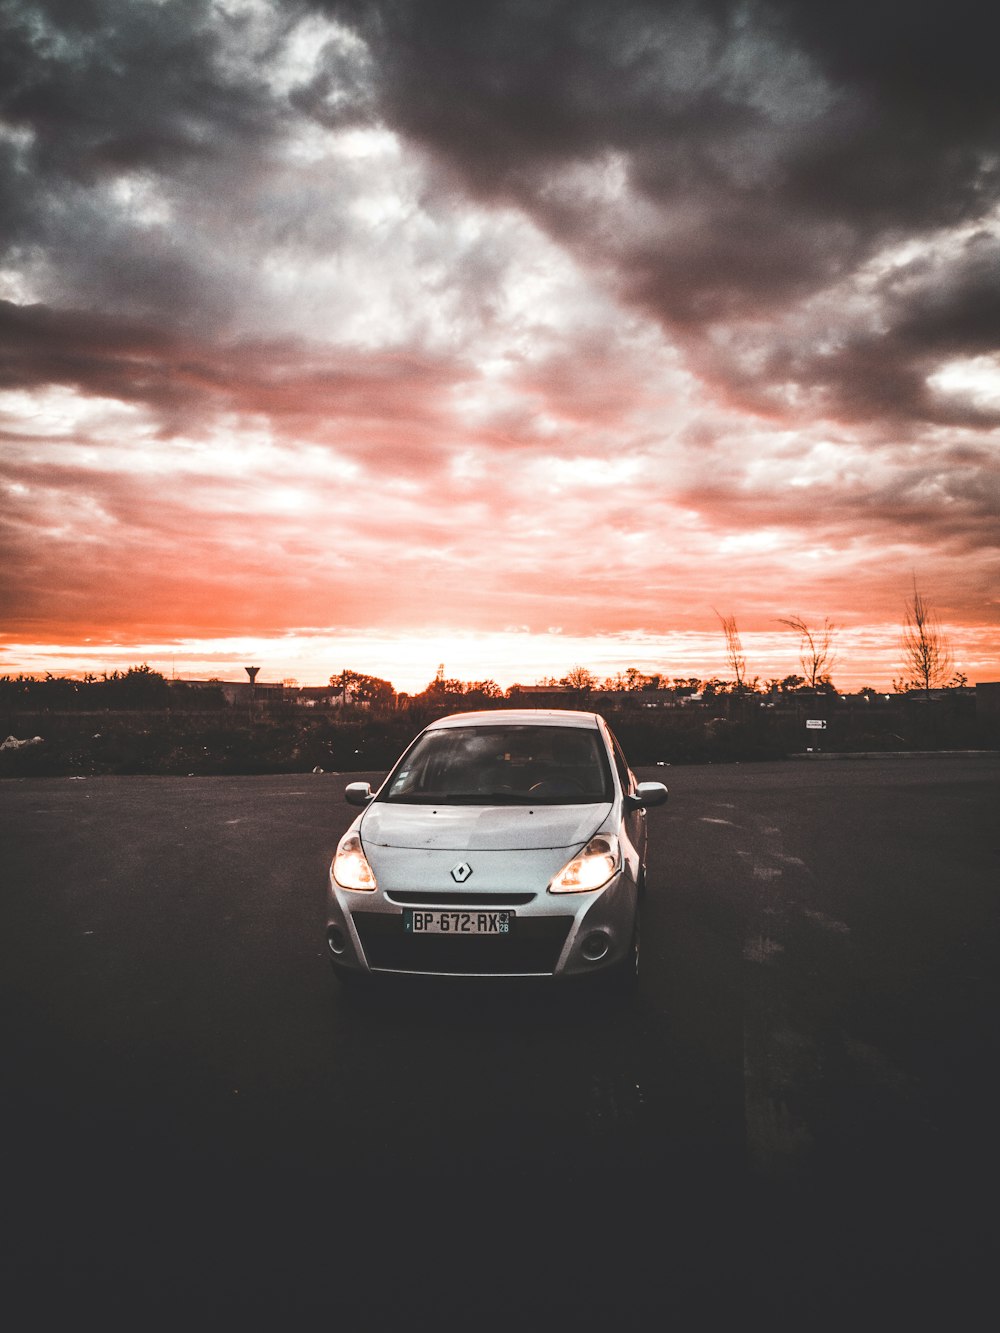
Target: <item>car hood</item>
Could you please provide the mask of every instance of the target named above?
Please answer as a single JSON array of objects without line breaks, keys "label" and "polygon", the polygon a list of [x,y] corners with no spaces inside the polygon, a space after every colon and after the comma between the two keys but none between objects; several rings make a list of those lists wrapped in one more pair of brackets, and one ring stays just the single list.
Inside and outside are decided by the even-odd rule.
[{"label": "car hood", "polygon": [[499,850],[510,851],[573,847],[587,841],[604,822],[611,808],[609,803],[566,806],[457,806],[401,805],[378,802],[369,807],[362,818],[360,831],[364,843],[377,846],[431,850]]}]

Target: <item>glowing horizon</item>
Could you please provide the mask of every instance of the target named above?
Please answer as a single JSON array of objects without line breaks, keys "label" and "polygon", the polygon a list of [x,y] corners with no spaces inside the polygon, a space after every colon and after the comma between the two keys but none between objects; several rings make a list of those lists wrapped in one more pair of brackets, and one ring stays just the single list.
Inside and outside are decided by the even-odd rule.
[{"label": "glowing horizon", "polygon": [[[287,636],[271,641],[259,637],[208,641],[148,642],[68,648],[55,645],[11,645],[12,664],[0,656],[0,675],[97,675],[145,663],[169,678],[243,680],[245,664],[261,666],[260,682],[292,680],[303,686],[322,685],[345,668],[391,681],[398,693],[422,692],[443,666],[445,677],[466,682],[492,680],[502,689],[564,676],[576,666],[586,667],[601,681],[630,668],[671,678],[732,679],[720,629],[709,632],[581,637],[520,631],[489,635],[427,635],[402,639],[355,634]],[[830,673],[836,687],[846,694],[867,686],[886,691],[905,672],[898,627],[886,625],[835,631],[833,642],[834,662]],[[747,662],[747,678],[765,681],[802,673],[796,636],[787,630],[741,632],[740,636]],[[953,671],[965,673],[970,683],[998,679],[992,627],[962,640],[962,652],[955,652],[956,628],[944,624],[939,631],[953,649]]]}]

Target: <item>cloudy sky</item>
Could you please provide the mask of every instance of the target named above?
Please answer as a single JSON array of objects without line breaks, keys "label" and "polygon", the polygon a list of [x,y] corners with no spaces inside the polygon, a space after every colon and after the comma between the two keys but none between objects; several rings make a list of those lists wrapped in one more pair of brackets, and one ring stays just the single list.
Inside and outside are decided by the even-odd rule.
[{"label": "cloudy sky", "polygon": [[901,670],[900,623],[915,580],[933,606],[969,679],[1000,679],[998,469],[1000,437],[1000,105],[995,38],[983,0],[841,0],[833,6],[694,0],[0,0],[0,509],[3,575],[0,672],[100,670],[144,660],[169,674],[239,676],[252,655],[264,678],[318,682],[347,666],[417,690],[444,664],[447,675],[527,682],[583,664],[603,675],[629,665],[676,675],[727,673],[719,614],[736,617],[753,676],[798,670],[797,644],[780,617],[838,625],[836,683],[887,685]]}]

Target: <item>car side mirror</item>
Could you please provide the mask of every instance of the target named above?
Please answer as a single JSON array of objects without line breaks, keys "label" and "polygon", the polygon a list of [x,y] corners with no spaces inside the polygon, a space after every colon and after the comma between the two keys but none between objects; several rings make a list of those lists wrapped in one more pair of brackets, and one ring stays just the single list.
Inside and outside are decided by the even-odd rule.
[{"label": "car side mirror", "polygon": [[373,800],[374,796],[369,782],[355,782],[347,785],[345,789],[345,798],[348,803],[357,806],[366,806]]},{"label": "car side mirror", "polygon": [[627,805],[632,809],[647,808],[664,804],[668,799],[668,789],[664,784],[657,782],[642,782],[637,785],[636,792],[626,798]]}]

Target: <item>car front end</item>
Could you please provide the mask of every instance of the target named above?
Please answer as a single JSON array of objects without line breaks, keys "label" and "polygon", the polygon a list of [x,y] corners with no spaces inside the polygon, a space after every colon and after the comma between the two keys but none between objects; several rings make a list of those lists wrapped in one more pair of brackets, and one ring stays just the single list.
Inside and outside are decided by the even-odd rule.
[{"label": "car front end", "polygon": [[[452,733],[434,740],[438,753],[429,760],[405,755],[376,795],[355,783],[347,798],[366,807],[342,837],[329,872],[327,947],[336,972],[344,979],[382,973],[466,977],[582,977],[625,966],[637,945],[638,902],[644,869],[645,829],[641,800],[623,790],[601,722],[595,715],[551,713],[546,721],[507,714],[504,732],[499,713],[446,719],[435,727]],[[442,771],[441,749],[449,747],[447,787],[459,787],[453,755],[458,745],[470,750],[486,734],[505,780],[496,791],[471,791],[465,765],[461,791],[429,790],[428,772]],[[561,746],[564,755],[590,747],[602,773],[584,780],[581,767],[560,769],[562,788],[537,757]],[[577,730],[590,731],[585,744],[569,731],[567,716]],[[539,732],[563,719],[563,734]],[[477,757],[476,777],[487,769],[487,758]],[[565,774],[578,778],[570,788]]]}]

